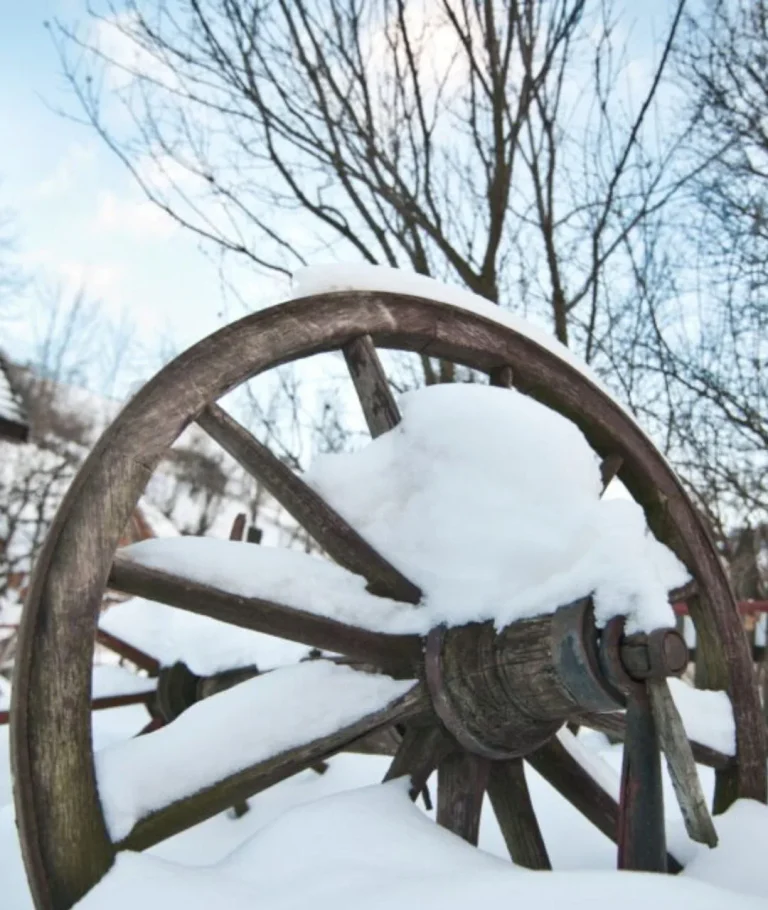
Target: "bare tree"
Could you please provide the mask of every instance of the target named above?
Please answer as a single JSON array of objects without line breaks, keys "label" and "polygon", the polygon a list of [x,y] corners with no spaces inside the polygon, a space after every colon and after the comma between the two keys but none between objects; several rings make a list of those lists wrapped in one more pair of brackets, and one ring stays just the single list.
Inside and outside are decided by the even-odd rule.
[{"label": "bare tree", "polygon": [[678,432],[692,478],[727,550],[729,528],[755,528],[768,517],[768,314],[768,5],[762,0],[709,0],[697,17],[688,19],[677,65],[694,124],[689,149],[696,175],[686,188],[691,217],[685,231],[689,260],[686,289],[691,303],[674,341],[659,331],[660,366],[666,382],[672,382],[683,405],[677,409]]},{"label": "bare tree", "polygon": [[[347,255],[456,281],[495,302],[511,302],[552,325],[558,337],[598,364],[605,337],[625,315],[627,301],[616,300],[619,279],[631,282],[635,237],[686,179],[671,167],[685,128],[661,132],[657,101],[683,8],[678,2],[653,70],[643,75],[622,50],[620,30],[605,4],[574,0],[481,3],[453,0],[429,3],[418,0],[186,0],[177,4],[132,0],[120,12],[110,7],[79,32],[59,23],[54,31],[67,73],[87,118],[122,159],[150,198],[189,230],[262,268],[285,274],[317,255]],[[117,98],[132,127],[126,134],[109,118]],[[626,89],[630,78],[643,87],[637,99]],[[435,376],[425,362],[426,380],[452,378]],[[609,273],[616,279],[608,301]]]},{"label": "bare tree", "polygon": [[126,365],[133,338],[110,322],[97,302],[90,301],[84,289],[71,294],[59,287],[43,290],[30,301],[26,332],[29,357],[25,364],[8,363],[15,388],[19,391],[30,423],[30,441],[23,445],[0,442],[0,599],[22,588],[63,495],[99,432],[114,413],[118,403],[88,391],[88,384],[102,392],[111,379],[119,380],[119,368]]},{"label": "bare tree", "polygon": [[[103,4],[80,29],[56,22],[51,30],[82,115],[121,159],[150,200],[222,254],[283,276],[313,259],[346,257],[403,267],[460,284],[496,303],[514,306],[583,356],[640,418],[698,494],[722,540],[756,502],[765,505],[765,308],[759,287],[765,263],[763,202],[755,188],[765,176],[765,19],[763,2],[714,2],[708,15],[684,20],[684,0],[672,1],[662,37],[639,48],[632,44],[630,11],[595,0],[323,0],[132,0],[119,7]],[[264,434],[295,467],[305,461],[296,394],[279,413],[269,413],[273,401],[254,410]],[[335,448],[350,441],[330,398],[310,447]],[[450,366],[422,359],[420,376],[397,375],[398,385],[456,379]]]}]

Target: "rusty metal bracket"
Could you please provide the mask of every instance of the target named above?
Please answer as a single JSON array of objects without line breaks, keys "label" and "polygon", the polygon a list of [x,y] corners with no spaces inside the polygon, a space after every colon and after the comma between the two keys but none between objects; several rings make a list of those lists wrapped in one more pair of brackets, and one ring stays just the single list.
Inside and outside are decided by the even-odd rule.
[{"label": "rusty metal bracket", "polygon": [[634,692],[647,680],[659,681],[683,673],[689,660],[688,650],[683,637],[673,628],[657,629],[648,634],[642,633],[629,636],[624,635],[625,617],[614,617],[606,626],[600,638],[599,661],[604,675],[610,685],[625,697]]},{"label": "rusty metal bracket", "polygon": [[613,687],[608,684],[600,667],[597,650],[597,633],[591,599],[587,598],[557,609],[552,618],[552,652],[560,679],[574,700],[586,710],[601,713],[616,711],[623,702],[617,702]]}]

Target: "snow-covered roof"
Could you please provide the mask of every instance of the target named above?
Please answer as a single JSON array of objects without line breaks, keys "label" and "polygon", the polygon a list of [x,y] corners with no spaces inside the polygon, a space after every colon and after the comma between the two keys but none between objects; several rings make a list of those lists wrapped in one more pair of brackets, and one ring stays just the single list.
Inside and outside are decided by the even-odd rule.
[{"label": "snow-covered roof", "polygon": [[8,362],[0,351],[0,438],[24,442],[28,439],[29,426],[21,399],[14,387]]}]

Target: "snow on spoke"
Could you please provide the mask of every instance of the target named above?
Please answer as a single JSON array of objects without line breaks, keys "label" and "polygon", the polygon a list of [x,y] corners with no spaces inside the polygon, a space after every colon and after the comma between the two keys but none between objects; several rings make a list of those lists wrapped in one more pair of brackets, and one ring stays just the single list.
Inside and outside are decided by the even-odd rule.
[{"label": "snow on spoke", "polygon": [[417,604],[421,599],[421,591],[384,558],[295,473],[221,408],[214,404],[208,406],[198,418],[197,423],[250,473],[260,481],[270,493],[309,533],[326,552],[347,569],[365,576],[377,593],[388,594],[402,601]]},{"label": "snow on spoke", "polygon": [[197,822],[303,768],[366,733],[414,713],[421,707],[420,688],[412,681],[397,681],[382,675],[368,674],[318,659],[276,670],[197,703],[165,728],[96,753],[95,764],[100,797],[110,837],[135,849],[144,847]]},{"label": "snow on spoke", "polygon": [[310,653],[309,647],[193,613],[139,597],[134,597],[111,606],[99,616],[99,629],[150,656],[161,666],[169,666],[182,660],[193,673],[202,676],[217,674],[223,671],[255,666],[262,671],[296,663]]},{"label": "snow on spoke", "polygon": [[373,595],[367,591],[365,579],[327,560],[286,548],[256,547],[249,543],[198,537],[150,539],[121,549],[118,555],[148,568],[156,569],[241,597],[267,601],[373,631],[404,634],[420,632],[424,624],[417,611],[397,601]]},{"label": "snow on spoke", "polygon": [[131,560],[117,557],[113,563],[109,584],[123,592],[151,597],[160,602],[240,627],[283,638],[328,652],[337,653],[365,662],[371,663],[398,676],[410,676],[421,657],[421,638],[416,635],[394,635],[367,630],[314,613],[293,608],[262,598],[249,598],[158,569],[147,567]]}]

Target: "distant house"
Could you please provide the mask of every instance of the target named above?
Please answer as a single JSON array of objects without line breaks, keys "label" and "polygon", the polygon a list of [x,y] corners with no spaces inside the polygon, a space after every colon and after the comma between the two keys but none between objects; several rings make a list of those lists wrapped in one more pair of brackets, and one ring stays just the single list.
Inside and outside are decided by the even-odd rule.
[{"label": "distant house", "polygon": [[29,424],[21,398],[14,385],[12,370],[8,361],[0,351],[0,439],[15,442],[26,442],[29,437]]}]

